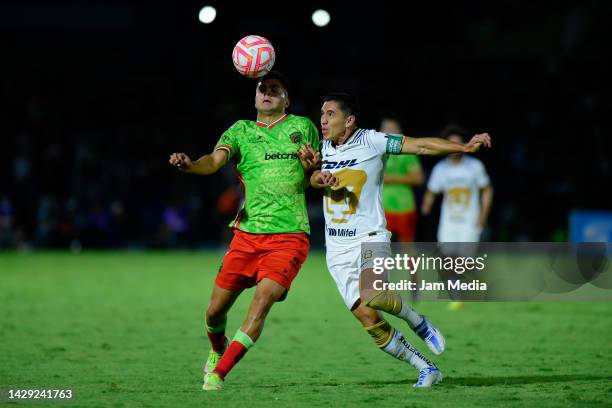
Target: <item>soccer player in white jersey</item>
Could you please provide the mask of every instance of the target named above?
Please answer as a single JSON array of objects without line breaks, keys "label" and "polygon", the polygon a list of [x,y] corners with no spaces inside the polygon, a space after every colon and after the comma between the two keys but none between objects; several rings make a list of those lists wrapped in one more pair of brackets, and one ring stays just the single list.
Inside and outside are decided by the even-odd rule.
[{"label": "soccer player in white jersey", "polygon": [[[390,234],[387,230],[382,202],[382,188],[386,154],[414,154],[437,155],[461,152],[476,152],[481,145],[490,146],[490,138],[488,134],[477,135],[466,145],[438,138],[412,138],[400,135],[391,135],[357,127],[358,105],[354,97],[348,94],[332,93],[325,97],[321,113],[321,127],[324,140],[321,145],[322,169],[314,172],[311,178],[311,185],[316,188],[324,188],[324,208],[326,227],[327,266],[346,305],[382,350],[398,359],[409,363],[420,372],[415,387],[428,387],[441,381],[442,377],[440,370],[407,341],[403,334],[384,320],[381,311],[392,314],[406,321],[412,330],[425,342],[432,352],[439,354],[445,350],[445,340],[441,333],[423,316],[419,314],[395,292],[376,291],[364,284],[363,276],[371,275],[372,263],[362,258],[361,247],[362,242],[377,242],[385,244],[390,242]],[[306,146],[298,152],[304,160],[315,159],[316,153],[312,151],[305,152]]]},{"label": "soccer player in white jersey", "polygon": [[[473,157],[467,156],[462,153],[453,153],[436,164],[432,171],[422,203],[421,210],[424,215],[429,215],[437,196],[442,193],[443,199],[437,235],[438,242],[442,244],[439,248],[443,254],[449,256],[473,256],[477,249],[476,245],[467,243],[479,242],[482,230],[485,225],[491,208],[493,197],[493,192],[487,172],[481,161]],[[442,137],[454,142],[463,143],[468,134],[465,130],[457,126],[449,125],[441,133]],[[454,311],[463,307],[463,303],[459,299],[462,294],[449,290],[450,297],[454,300],[448,304],[449,310]],[[458,275],[452,273],[445,278],[458,279]]]},{"label": "soccer player in white jersey", "polygon": [[[440,243],[459,242],[478,242],[492,205],[493,192],[488,175],[484,166],[480,160],[460,153],[454,153],[437,163],[433,169],[422,204],[422,213],[427,216],[430,212],[438,194],[443,193],[443,200],[437,238]],[[452,142],[463,143],[467,131],[455,126],[449,126],[442,131],[442,135]]]}]

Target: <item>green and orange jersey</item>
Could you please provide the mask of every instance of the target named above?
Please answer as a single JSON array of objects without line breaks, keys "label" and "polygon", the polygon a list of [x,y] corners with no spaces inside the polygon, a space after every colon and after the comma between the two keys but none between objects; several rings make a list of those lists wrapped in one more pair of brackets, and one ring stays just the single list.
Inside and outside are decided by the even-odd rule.
[{"label": "green and orange jersey", "polygon": [[[406,213],[415,211],[415,198],[411,187],[406,184],[393,184],[384,184],[383,195],[383,205],[386,212],[393,213]],[[385,175],[404,176],[408,174],[415,166],[420,166],[420,162],[418,156],[410,154],[411,155],[389,155],[385,169]]]},{"label": "green and orange jersey", "polygon": [[310,119],[293,115],[285,115],[270,124],[257,121],[240,120],[223,133],[215,148],[227,151],[228,159],[235,159],[238,176],[244,190],[244,204],[230,226],[246,232],[263,234],[304,232],[310,234],[310,229],[304,191],[304,181],[305,175],[297,153],[300,146],[305,143],[310,143],[316,151],[319,147],[319,138],[317,129]]}]

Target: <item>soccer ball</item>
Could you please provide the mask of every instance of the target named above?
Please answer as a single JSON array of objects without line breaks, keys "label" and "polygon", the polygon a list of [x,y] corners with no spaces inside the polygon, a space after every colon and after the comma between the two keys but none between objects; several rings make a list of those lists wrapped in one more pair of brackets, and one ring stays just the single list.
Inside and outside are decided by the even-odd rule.
[{"label": "soccer ball", "polygon": [[267,74],[272,68],[275,62],[275,52],[273,46],[266,38],[255,35],[250,35],[241,39],[234,47],[232,57],[234,65],[238,72],[243,75],[250,78],[258,78]]}]

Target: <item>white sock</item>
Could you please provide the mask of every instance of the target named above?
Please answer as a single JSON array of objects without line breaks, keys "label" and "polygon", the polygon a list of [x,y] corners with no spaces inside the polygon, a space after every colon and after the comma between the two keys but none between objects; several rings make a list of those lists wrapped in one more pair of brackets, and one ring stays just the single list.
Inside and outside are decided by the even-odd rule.
[{"label": "white sock", "polygon": [[395,329],[390,341],[382,350],[394,357],[400,360],[406,361],[418,370],[435,365],[425,357],[405,339],[402,333]]},{"label": "white sock", "polygon": [[407,322],[412,329],[419,325],[423,320],[422,316],[417,313],[410,305],[408,302],[402,299],[402,304],[400,312],[396,316]]}]

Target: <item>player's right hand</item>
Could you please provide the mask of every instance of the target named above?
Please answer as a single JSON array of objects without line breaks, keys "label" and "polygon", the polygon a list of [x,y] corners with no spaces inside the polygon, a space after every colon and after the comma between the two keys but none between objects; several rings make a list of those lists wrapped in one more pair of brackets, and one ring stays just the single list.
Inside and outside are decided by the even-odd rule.
[{"label": "player's right hand", "polygon": [[181,170],[189,170],[193,164],[189,156],[184,153],[174,153],[170,155],[169,162],[171,165],[176,167],[180,169]]}]

